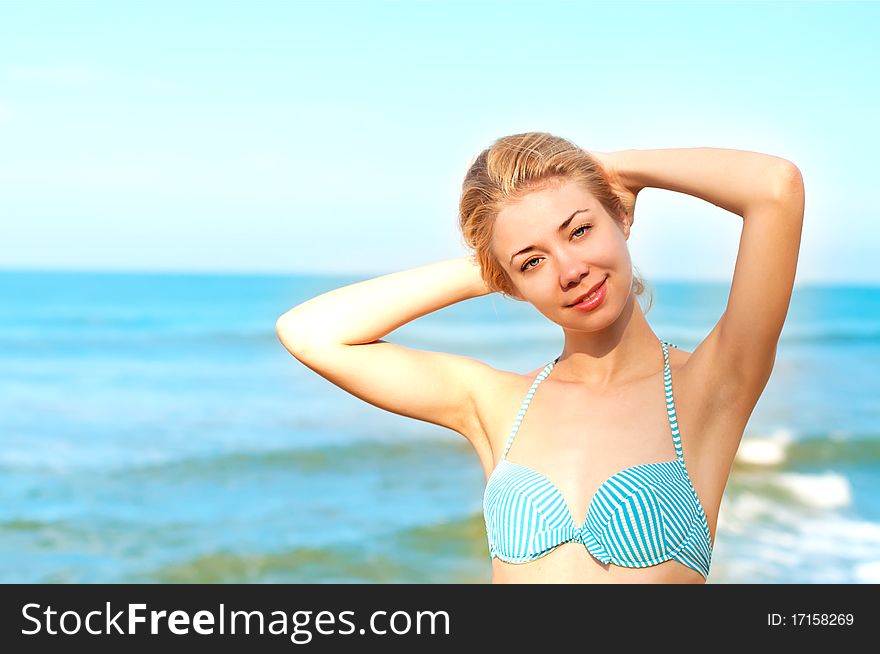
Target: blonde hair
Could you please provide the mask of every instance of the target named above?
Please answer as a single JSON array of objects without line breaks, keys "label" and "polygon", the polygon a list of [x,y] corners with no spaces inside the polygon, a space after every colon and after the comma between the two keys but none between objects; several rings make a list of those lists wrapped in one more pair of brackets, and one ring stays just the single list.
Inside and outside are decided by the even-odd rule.
[{"label": "blonde hair", "polygon": [[[504,206],[517,201],[529,193],[568,180],[574,181],[595,197],[622,228],[628,212],[620,198],[612,189],[601,165],[589,153],[568,140],[545,132],[527,132],[499,138],[473,160],[464,178],[459,205],[459,222],[465,245],[473,251],[484,281],[490,289],[512,299],[522,301],[515,294],[513,282],[490,248],[496,218]],[[638,297],[643,296],[649,289],[634,265],[632,291]],[[653,302],[653,290],[649,296],[647,314]]]}]

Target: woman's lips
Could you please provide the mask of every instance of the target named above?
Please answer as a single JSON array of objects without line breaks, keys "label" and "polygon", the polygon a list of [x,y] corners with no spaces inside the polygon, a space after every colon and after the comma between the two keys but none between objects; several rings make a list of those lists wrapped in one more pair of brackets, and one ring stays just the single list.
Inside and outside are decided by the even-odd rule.
[{"label": "woman's lips", "polygon": [[597,289],[592,297],[585,298],[583,301],[570,307],[571,308],[583,311],[591,311],[598,307],[604,300],[607,294],[607,276]]}]

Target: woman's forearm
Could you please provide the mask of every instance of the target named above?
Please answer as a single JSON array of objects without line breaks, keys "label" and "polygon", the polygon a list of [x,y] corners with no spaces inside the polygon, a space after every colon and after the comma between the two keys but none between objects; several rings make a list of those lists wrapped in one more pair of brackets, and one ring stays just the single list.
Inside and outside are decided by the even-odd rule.
[{"label": "woman's forearm", "polygon": [[323,342],[354,345],[373,342],[412,320],[458,302],[490,293],[480,275],[479,268],[471,256],[462,256],[376,277],[327,292],[294,307],[279,318],[276,327],[280,336],[282,329],[293,344]]},{"label": "woman's forearm", "polygon": [[636,192],[645,187],[654,187],[683,193],[697,197],[743,217],[748,208],[774,198],[783,189],[792,163],[780,157],[750,151],[716,148],[675,148],[671,149],[631,149],[614,153],[614,162],[624,183]]}]

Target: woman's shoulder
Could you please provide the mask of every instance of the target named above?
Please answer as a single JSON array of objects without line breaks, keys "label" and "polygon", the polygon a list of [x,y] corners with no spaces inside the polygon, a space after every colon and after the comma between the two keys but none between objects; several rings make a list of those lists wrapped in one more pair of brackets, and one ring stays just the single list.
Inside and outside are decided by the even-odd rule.
[{"label": "woman's shoulder", "polygon": [[492,403],[503,400],[523,387],[528,388],[538,374],[548,365],[543,363],[535,369],[524,372],[519,372],[497,368],[485,362],[478,362],[477,368],[479,376],[472,388],[482,401]]},{"label": "woman's shoulder", "polygon": [[481,437],[487,439],[496,429],[496,425],[503,421],[511,411],[515,412],[524,395],[536,377],[546,366],[546,362],[533,370],[526,372],[518,372],[498,368],[473,358],[467,374],[474,375],[469,381],[473,402],[475,427],[479,429]]}]

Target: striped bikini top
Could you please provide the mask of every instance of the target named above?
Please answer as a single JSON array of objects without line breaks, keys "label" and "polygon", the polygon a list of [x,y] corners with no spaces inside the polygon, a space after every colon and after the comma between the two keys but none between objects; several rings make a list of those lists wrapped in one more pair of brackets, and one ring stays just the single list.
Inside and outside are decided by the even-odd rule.
[{"label": "striped bikini top", "polygon": [[661,340],[665,363],[664,380],[667,411],[677,458],[672,461],[635,465],[616,473],[602,483],[591,500],[585,523],[576,525],[560,491],[547,477],[525,466],[508,461],[506,456],[537,387],[548,375],[558,361],[558,357],[538,374],[524,400],[500,461],[488,479],[484,493],[483,506],[490,556],[509,563],[523,563],[543,557],[565,542],[581,542],[590,554],[604,564],[610,563],[629,568],[649,567],[668,560],[676,560],[708,577],[713,546],[705,513],[690,479],[684,462],[673,397],[667,345],[677,346]]}]

